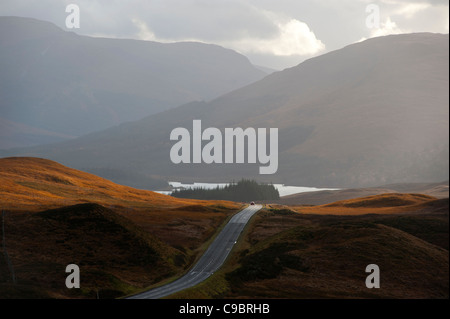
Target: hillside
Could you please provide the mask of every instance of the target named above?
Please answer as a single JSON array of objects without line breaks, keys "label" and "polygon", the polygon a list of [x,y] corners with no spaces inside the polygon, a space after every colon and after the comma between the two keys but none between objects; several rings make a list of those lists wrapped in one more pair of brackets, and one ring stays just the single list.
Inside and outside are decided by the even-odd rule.
[{"label": "hillside", "polygon": [[[118,185],[94,175],[72,169],[48,160],[36,158],[0,158],[0,207],[6,211],[4,220],[6,248],[15,272],[16,284],[13,284],[3,250],[0,259],[0,298],[113,298],[129,294],[172,277],[185,271],[204,249],[216,231],[241,204],[221,201],[182,200],[159,194]],[[192,298],[442,298],[448,298],[448,217],[449,201],[422,194],[390,193],[346,200],[319,206],[294,206],[270,205],[255,217],[244,232],[244,239],[236,245],[225,267],[198,287],[180,293],[175,297]],[[82,272],[82,289],[69,291],[65,287],[65,266],[71,263],[79,264]],[[381,269],[382,289],[368,290],[365,286],[365,266],[375,262]]]},{"label": "hillside", "polygon": [[419,194],[395,194],[385,194],[355,199],[349,200],[340,201],[326,205],[324,207],[331,207],[354,208],[374,208],[395,207],[416,205],[432,201],[437,199],[430,196]]},{"label": "hillside", "polygon": [[[270,209],[258,214],[245,234],[245,241],[240,244],[222,271],[198,287],[171,297],[184,298],[290,298],[311,299],[346,298],[445,299],[449,297],[448,211],[449,205],[448,199],[426,201],[415,195],[405,195],[403,199],[413,199],[419,205],[403,206],[390,206],[391,211],[396,210],[398,214],[373,214],[353,216],[348,211],[339,216],[322,215],[320,206],[300,215],[287,207]],[[365,270],[368,264],[377,264],[380,269],[381,289],[367,289],[365,285],[367,274]],[[387,207],[392,203],[383,196],[372,198],[372,203],[377,201]],[[354,202],[365,202],[366,198]],[[338,207],[343,204],[331,204]]]},{"label": "hillside", "polygon": [[[12,285],[12,278],[6,261],[2,242],[0,258],[0,298],[96,298],[98,292],[101,298],[112,298],[126,295],[181,273],[203,252],[205,245],[228,218],[243,206],[238,203],[218,201],[183,200],[160,194],[119,185],[94,175],[70,168],[49,160],[37,158],[2,158],[0,162],[0,210],[5,212],[4,225],[7,251],[15,271],[17,284]],[[65,266],[71,263],[77,263],[82,269],[82,289],[75,291],[65,289]]]},{"label": "hillside", "polygon": [[344,200],[383,194],[388,193],[415,193],[427,195],[439,198],[449,198],[449,182],[443,182],[441,183],[415,183],[391,185],[387,185],[378,187],[366,188],[354,188],[338,190],[331,190],[311,192],[295,194],[283,197],[275,203],[285,205],[322,205]]},{"label": "hillside", "polygon": [[149,191],[140,190],[116,184],[107,180],[94,175],[66,167],[58,163],[49,160],[37,158],[4,158],[0,159],[0,202],[3,209],[26,210],[36,211],[44,209],[53,208],[81,203],[92,202],[107,206],[127,207],[129,208],[174,207],[198,203],[198,201],[182,200]]},{"label": "hillside", "polygon": [[423,209],[424,206],[430,209],[433,208],[435,203],[441,200],[431,196],[420,194],[386,193],[388,194],[383,194],[344,200],[322,205],[314,206],[289,206],[294,210],[300,213],[305,214],[336,215],[354,215],[377,214],[393,214],[419,212]]},{"label": "hillside", "polygon": [[[315,227],[299,226],[281,232],[262,241],[250,237],[254,246],[241,260],[241,266],[228,275],[232,288],[232,296],[242,298],[253,293],[253,297],[331,298],[448,298],[448,251],[431,244],[400,230],[382,225],[372,221],[356,221],[331,225],[323,224]],[[373,262],[380,267],[382,280],[381,289],[368,290],[365,286],[365,267]]]},{"label": "hillside", "polygon": [[[76,136],[104,129],[123,122],[135,120],[191,101],[208,100],[265,77],[266,73],[257,69],[243,56],[233,51],[218,46],[192,42],[164,44],[155,42],[120,39],[94,38],[64,31],[50,23],[29,18],[11,17],[0,17],[0,97],[0,116],[8,120],[55,133]],[[16,147],[48,142],[48,138],[31,140],[12,139],[7,147]]]},{"label": "hillside", "polygon": [[449,198],[449,183],[447,180],[446,182],[434,183],[417,183],[409,184],[411,183],[403,184],[394,184],[386,185],[385,187],[392,189],[399,192],[406,193],[406,192],[411,193],[419,193],[436,197],[441,198]]},{"label": "hillside", "polygon": [[[295,67],[274,73],[257,82],[224,95],[207,103],[192,103],[130,123],[63,143],[4,154],[12,155],[21,154],[45,156],[76,168],[106,167],[131,171],[145,171],[174,181],[225,182],[244,177],[269,182],[320,187],[369,187],[393,183],[436,182],[448,179],[449,139],[448,135],[449,117],[448,35],[421,33],[388,36],[366,40],[306,61]],[[259,164],[210,165],[192,164],[176,165],[171,163],[169,155],[171,146],[170,133],[174,128],[183,127],[192,130],[192,119],[202,119],[202,128],[215,127],[222,129],[228,127],[279,128],[279,169],[275,175],[261,176],[258,172]]]},{"label": "hillside", "polygon": [[170,245],[177,245],[194,255],[198,253],[197,249],[210,237],[227,217],[238,210],[242,204],[224,201],[207,201],[183,199],[179,199],[145,190],[140,190],[116,184],[94,175],[66,167],[58,163],[44,159],[36,158],[5,158],[0,160],[0,209],[8,211],[36,212],[79,204],[94,203],[110,209],[130,220],[146,231],[154,235]]},{"label": "hillside", "polygon": [[[32,298],[36,292],[42,297],[59,298],[96,298],[97,292],[101,298],[112,298],[124,295],[150,285],[166,277],[173,275],[182,270],[186,263],[186,254],[162,242],[153,236],[141,230],[125,218],[108,209],[96,204],[80,204],[78,205],[40,212],[35,214],[23,213],[7,214],[5,221],[5,229],[8,254],[14,267],[16,285],[11,285],[11,277],[0,281],[0,298]],[[81,289],[68,290],[65,286],[65,267],[73,262],[80,267]],[[7,270],[4,275],[10,275]]]},{"label": "hillside", "polygon": [[66,135],[32,127],[27,125],[7,120],[3,118],[0,118],[0,149],[6,149],[16,147],[24,147],[32,145],[54,143],[72,138],[75,136]]}]

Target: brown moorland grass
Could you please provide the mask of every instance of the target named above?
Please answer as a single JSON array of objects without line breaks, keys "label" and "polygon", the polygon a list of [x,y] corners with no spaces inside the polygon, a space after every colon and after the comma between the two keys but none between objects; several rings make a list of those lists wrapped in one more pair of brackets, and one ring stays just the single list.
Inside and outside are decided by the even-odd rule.
[{"label": "brown moorland grass", "polygon": [[220,201],[205,201],[180,199],[145,190],[140,190],[117,184],[103,178],[88,173],[73,169],[46,159],[26,157],[0,158],[0,202],[3,209],[14,210],[41,211],[40,210],[65,206],[86,202],[94,202],[106,206],[130,209],[146,209],[154,207],[161,208],[175,208],[192,205],[219,205],[236,207],[235,203]]},{"label": "brown moorland grass", "polygon": [[[241,204],[219,201],[178,200],[171,197],[118,185],[90,174],[70,169],[51,161],[29,158],[0,159],[0,204],[7,209],[6,227],[8,250],[17,272],[18,284],[12,285],[5,275],[1,276],[0,291],[4,297],[56,298],[95,298],[99,288],[101,297],[117,297],[162,280],[185,270],[200,253],[199,247],[210,238],[224,221],[239,208]],[[396,194],[372,196],[318,206],[290,206],[269,205],[267,210],[256,215],[246,229],[244,240],[237,245],[224,268],[198,287],[177,296],[203,298],[220,297],[241,298],[448,298],[448,199],[438,199],[420,194]],[[62,266],[77,259],[85,271],[85,290],[70,294],[62,287],[64,276]],[[365,265],[376,262],[381,268],[382,289],[368,290],[365,286]],[[4,259],[0,264],[0,273],[9,273]]]},{"label": "brown moorland grass", "polygon": [[291,206],[308,205],[322,205],[332,203],[339,201],[390,193],[406,193],[423,194],[439,198],[449,198],[449,183],[444,181],[445,182],[433,183],[415,183],[393,184],[379,187],[342,189],[334,190],[326,190],[302,193],[294,194],[281,197],[277,202],[272,202],[266,201],[269,203],[274,203]]},{"label": "brown moorland grass", "polygon": [[313,206],[288,206],[293,210],[299,213],[306,214],[331,215],[350,215],[381,214],[396,214],[414,211],[415,210],[419,211],[423,205],[438,200],[437,198],[431,196],[420,194],[418,194],[386,193],[388,194],[383,194],[340,201],[328,204]]},{"label": "brown moorland grass", "polygon": [[145,190],[140,190],[120,185],[94,175],[70,168],[46,159],[22,157],[0,159],[0,208],[9,211],[16,211],[35,212],[84,203],[95,203],[111,209],[131,220],[144,229],[160,237],[171,245],[178,245],[188,249],[193,249],[212,235],[217,227],[231,214],[244,205],[226,201],[213,201],[180,199]]},{"label": "brown moorland grass", "polygon": [[[5,266],[0,269],[7,277],[0,282],[0,298],[29,298],[33,291],[40,291],[40,297],[61,298],[95,298],[98,292],[102,298],[119,297],[143,288],[182,271],[187,262],[185,253],[170,246],[136,226],[134,223],[112,211],[97,204],[79,204],[32,214],[23,212],[7,213],[5,227],[7,251],[14,268],[16,284],[12,286],[9,268]],[[65,267],[73,262],[80,267],[81,288],[69,290],[65,286]]]},{"label": "brown moorland grass", "polygon": [[[23,285],[11,286],[9,275],[0,277],[3,283],[0,290],[4,297],[16,297],[22,293],[27,297],[76,297],[61,291],[61,281],[41,291],[31,283],[36,282],[46,286],[40,277],[53,284],[52,276],[58,271],[58,279],[65,275],[62,265],[71,259],[61,261],[60,256],[72,252],[76,257],[71,261],[88,260],[91,273],[85,279],[97,277],[99,284],[103,289],[103,296],[116,297],[184,272],[204,249],[204,245],[230,216],[241,208],[243,204],[224,201],[208,201],[179,199],[149,191],[119,185],[100,177],[67,167],[49,160],[36,158],[1,158],[0,163],[0,210],[6,210],[5,227],[9,252],[12,262],[18,270],[18,278]],[[132,248],[128,253],[123,247],[142,247],[157,251],[156,264],[170,264],[164,271],[144,269],[142,264],[135,265],[140,260]],[[94,285],[90,285],[79,297],[93,297]],[[152,238],[151,243],[159,242],[158,249],[151,245],[142,243],[142,236]],[[4,274],[9,272],[5,260],[1,257],[0,270]],[[109,270],[105,272],[93,267],[97,264],[109,265]],[[61,211],[69,213],[68,217],[57,221],[53,217],[61,215]],[[115,238],[116,231],[126,228],[124,236]],[[103,227],[112,223],[111,233]]]},{"label": "brown moorland grass", "polygon": [[[397,199],[387,195],[331,204],[327,207],[308,207],[311,213],[317,208],[318,214],[299,213],[287,206],[273,206],[256,215],[252,220],[241,242],[232,253],[224,268],[197,287],[174,295],[178,298],[248,298],[431,298],[449,298],[449,256],[448,251],[449,229],[449,198],[436,200],[418,195],[401,194]],[[365,269],[368,264],[378,264],[381,272],[381,289],[368,289],[365,285],[366,274]],[[357,213],[361,203],[367,203],[389,213],[374,213],[377,208],[373,207],[366,208],[371,214]],[[337,208],[349,209],[347,215],[331,210]]]}]

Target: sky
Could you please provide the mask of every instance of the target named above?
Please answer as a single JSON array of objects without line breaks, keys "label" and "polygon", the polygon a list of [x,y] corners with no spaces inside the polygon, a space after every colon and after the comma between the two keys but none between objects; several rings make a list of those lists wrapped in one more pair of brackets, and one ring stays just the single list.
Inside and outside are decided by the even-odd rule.
[{"label": "sky", "polygon": [[[96,37],[123,38],[163,42],[195,41],[216,44],[236,51],[248,57],[253,64],[279,70],[297,65],[307,59],[371,37],[402,33],[422,32],[449,33],[449,0],[419,0],[411,1],[389,0],[229,0],[0,0],[0,16],[13,16],[30,17],[51,22],[65,30]],[[68,14],[65,9],[68,4],[76,4],[80,10],[80,27],[76,29],[68,29],[65,22]]]}]

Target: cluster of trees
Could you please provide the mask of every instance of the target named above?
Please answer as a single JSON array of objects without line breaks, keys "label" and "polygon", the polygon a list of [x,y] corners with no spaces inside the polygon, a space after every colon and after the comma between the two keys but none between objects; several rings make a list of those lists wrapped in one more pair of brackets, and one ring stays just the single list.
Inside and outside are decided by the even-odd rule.
[{"label": "cluster of trees", "polygon": [[218,187],[214,189],[197,188],[193,189],[185,189],[175,190],[172,194],[172,196],[182,198],[212,200],[227,200],[241,202],[246,202],[260,200],[274,200],[279,199],[279,191],[271,184],[259,184],[253,180],[242,179],[242,180],[236,183],[232,183],[224,187]]}]

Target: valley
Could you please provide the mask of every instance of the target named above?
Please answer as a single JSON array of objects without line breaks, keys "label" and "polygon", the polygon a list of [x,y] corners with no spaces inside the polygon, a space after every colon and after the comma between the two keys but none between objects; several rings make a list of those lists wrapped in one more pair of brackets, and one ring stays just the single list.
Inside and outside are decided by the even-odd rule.
[{"label": "valley", "polygon": [[[4,215],[4,235],[7,253],[14,268],[16,283],[12,282],[11,275],[3,252],[0,264],[0,297],[5,298],[119,298],[145,291],[176,279],[188,272],[231,218],[247,204],[223,201],[186,200],[118,185],[99,177],[39,158],[0,158],[0,202]],[[430,195],[399,193],[389,193],[338,201],[320,205],[288,205],[269,203],[249,221],[222,267],[196,286],[165,297],[190,299],[215,298],[448,298],[448,197],[439,199]],[[369,290],[364,286],[365,266],[372,263],[380,265],[382,280],[381,289]],[[72,263],[79,264],[82,274],[81,289],[65,288],[65,266]],[[408,185],[395,185],[404,190]],[[436,185],[422,184],[425,188]],[[417,189],[419,185],[408,186]]]},{"label": "valley", "polygon": [[[184,1],[180,14],[163,2],[132,1],[133,5],[111,2],[111,12],[98,3],[78,7],[82,27],[61,27],[62,15],[48,21],[32,18],[61,11],[57,6],[44,10],[33,8],[22,16],[0,14],[0,299],[189,299],[177,310],[211,315],[217,311],[254,310],[253,304],[272,310],[271,302],[231,303],[224,307],[193,306],[192,299],[248,300],[255,299],[289,299],[298,311],[298,299],[449,299],[449,53],[448,16],[436,14],[449,4],[430,3],[425,6],[404,2],[383,3],[383,30],[364,29],[364,6],[346,3],[341,16],[361,10],[358,22],[338,31],[340,23],[333,26],[285,11],[286,16],[262,3],[249,4]],[[413,28],[402,28],[424,12],[446,24],[447,29]],[[280,65],[297,60],[278,72],[250,60]],[[0,9],[13,13],[19,1],[3,1]],[[207,21],[192,12],[193,8],[205,13],[220,9],[219,17],[207,14]],[[214,23],[220,24],[220,33],[214,33]],[[296,9],[306,5],[296,0]]]},{"label": "valley", "polygon": [[[392,206],[382,196],[375,199],[389,207],[391,212],[359,209],[326,215],[321,207],[311,207],[307,210],[287,207],[269,206],[255,218],[232,257],[220,272],[196,287],[179,293],[170,298],[245,298],[332,299],[379,299],[448,299],[448,198],[440,200],[431,198],[414,200],[411,206]],[[365,282],[367,275],[365,269],[368,264],[377,264],[380,269],[381,285],[379,289],[367,289]],[[364,198],[351,202],[356,205],[365,202]],[[399,199],[410,196],[398,195]]]},{"label": "valley", "polygon": [[[308,60],[294,67],[270,74],[262,79],[208,101],[190,102],[144,118],[85,135],[69,141],[30,148],[0,151],[0,156],[25,156],[44,157],[81,170],[95,172],[99,167],[109,169],[96,171],[101,176],[132,187],[155,189],[144,177],[183,182],[195,181],[200,182],[229,181],[245,178],[268,182],[324,188],[360,188],[399,183],[439,182],[448,180],[448,156],[449,152],[448,125],[448,34],[415,33],[373,38]],[[276,174],[259,175],[259,163],[221,163],[203,164],[191,163],[174,164],[170,159],[172,144],[170,133],[177,128],[191,128],[194,120],[201,120],[202,126],[216,128],[221,131],[226,128],[277,128],[279,142]]]}]

